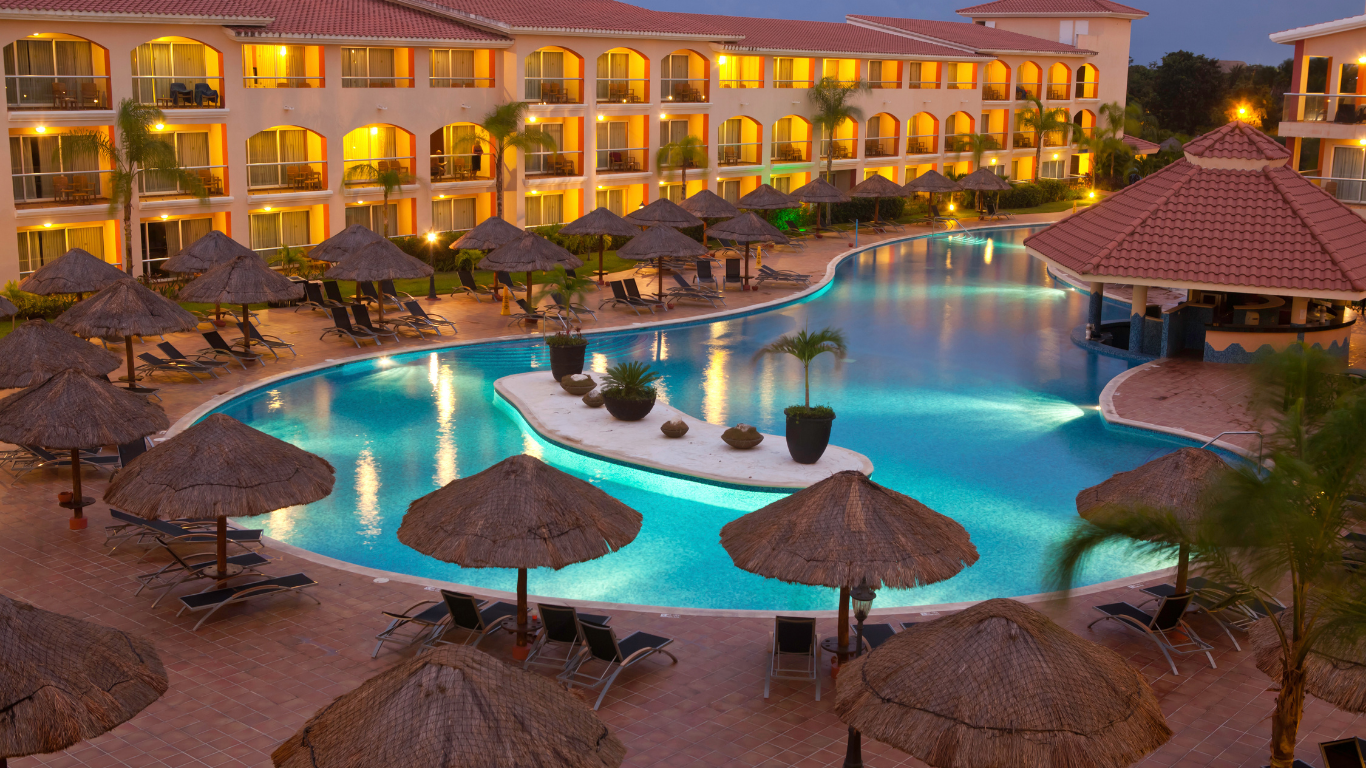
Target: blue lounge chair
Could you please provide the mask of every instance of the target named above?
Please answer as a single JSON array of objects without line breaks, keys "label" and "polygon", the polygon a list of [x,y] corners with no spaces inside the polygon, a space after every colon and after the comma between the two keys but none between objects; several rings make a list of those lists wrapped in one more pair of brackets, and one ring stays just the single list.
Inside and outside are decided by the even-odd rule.
[{"label": "blue lounge chair", "polygon": [[[442,598],[448,609],[450,620],[446,623],[438,625],[424,645],[424,650],[446,644],[457,644],[475,647],[489,634],[515,619],[517,605],[502,602],[480,603],[472,595],[441,590]],[[450,639],[453,634],[463,636],[458,639]]]},{"label": "blue lounge chair", "polygon": [[367,329],[353,325],[345,307],[333,307],[331,309],[334,325],[324,330],[319,339],[325,338],[329,335],[333,334],[350,338],[359,349],[361,340],[373,340],[378,345],[383,345],[377,334]]},{"label": "blue lounge chair", "polygon": [[1186,654],[1205,653],[1212,669],[1217,667],[1210,653],[1212,646],[1205,642],[1184,622],[1183,617],[1191,603],[1193,595],[1189,594],[1160,598],[1156,611],[1150,614],[1132,605],[1123,602],[1095,606],[1104,616],[1088,625],[1088,629],[1102,621],[1116,621],[1123,627],[1142,633],[1156,644],[1170,665],[1174,675],[1180,675],[1170,653]]},{"label": "blue lounge chair", "polygon": [[216,331],[201,332],[203,337],[211,346],[196,353],[201,356],[207,355],[221,357],[225,356],[231,360],[236,360],[245,369],[246,362],[263,363],[263,354],[235,349]]},{"label": "blue lounge chair", "polygon": [[431,327],[441,336],[441,327],[448,327],[453,334],[457,332],[456,325],[442,316],[428,313],[416,300],[404,302],[404,307],[409,313],[405,319]]},{"label": "blue lounge chair", "polygon": [[[444,601],[428,601],[416,603],[400,613],[385,611],[381,613],[391,620],[386,629],[376,636],[377,643],[371,657],[376,658],[382,646],[387,642],[404,642],[409,645],[421,639],[428,638],[437,627],[447,621],[450,615],[449,608]],[[396,631],[412,624],[416,631],[409,635],[396,635]]]},{"label": "blue lounge chair", "polygon": [[[584,634],[585,646],[568,670],[557,677],[571,689],[576,685],[590,690],[601,685],[602,690],[593,707],[598,709],[614,681],[622,671],[635,665],[657,653],[666,655],[676,664],[678,659],[664,648],[672,643],[673,639],[637,631],[619,641],[613,628],[581,621],[580,626]],[[591,666],[601,666],[601,672],[595,675],[585,669]]]},{"label": "blue lounge chair", "polygon": [[[529,668],[533,665],[557,668],[562,672],[573,662],[584,642],[584,638],[581,623],[585,622],[606,626],[612,617],[606,615],[580,614],[571,606],[537,604],[542,626],[522,667]],[[562,655],[555,655],[556,650],[562,651]]]},{"label": "blue lounge chair", "polygon": [[248,348],[246,340],[250,338],[251,342],[265,347],[279,360],[275,350],[279,348],[287,348],[293,356],[297,358],[297,354],[292,344],[288,343],[276,336],[261,334],[249,320],[237,324],[244,336],[232,342],[234,347]]}]

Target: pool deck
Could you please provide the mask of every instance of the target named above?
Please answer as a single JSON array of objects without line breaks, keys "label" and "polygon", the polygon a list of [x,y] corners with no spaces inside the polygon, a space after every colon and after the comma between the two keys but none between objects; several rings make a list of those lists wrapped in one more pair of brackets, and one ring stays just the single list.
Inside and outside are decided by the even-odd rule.
[{"label": "pool deck", "polygon": [[[313,591],[323,604],[289,597],[232,609],[192,634],[194,619],[178,618],[166,603],[153,611],[149,596],[133,596],[135,574],[159,568],[160,562],[135,564],[137,553],[104,554],[101,527],[110,521],[103,505],[92,508],[90,530],[72,533],[53,497],[71,484],[67,472],[36,472],[0,494],[0,592],[39,606],[140,634],[154,642],[170,674],[171,690],[146,710],[110,733],[55,754],[11,759],[12,768],[43,766],[106,768],[266,768],[270,752],[326,703],[413,652],[391,646],[372,661],[373,635],[383,627],[381,610],[400,610],[433,595],[417,584],[396,579],[384,582],[276,547],[274,573],[306,572],[320,583]],[[762,698],[771,617],[682,614],[681,610],[613,610],[612,624],[621,631],[643,630],[675,638],[676,666],[648,661],[619,678],[599,714],[627,745],[626,766],[750,766],[811,768],[841,765],[846,730],[833,714],[831,689],[815,703],[811,684],[775,683],[771,699]],[[1152,682],[1175,737],[1139,766],[1264,766],[1274,694],[1247,650],[1237,652],[1206,617],[1192,617],[1195,628],[1215,646],[1216,670],[1199,657],[1179,658],[1177,678],[1147,640],[1112,627],[1085,628],[1097,615],[1090,605],[1142,599],[1133,586],[1160,582],[1156,576],[1072,599],[1032,603],[1059,623],[1122,654]],[[1212,434],[1237,421],[1238,411],[1200,393],[1202,377],[1224,375],[1224,399],[1233,400],[1245,385],[1203,364],[1139,367],[1114,396],[1116,412],[1156,425],[1182,426]],[[264,313],[265,331],[297,342],[299,357],[231,371],[217,382],[161,384],[167,412],[176,420],[218,394],[325,361],[372,353],[333,341],[317,342],[321,318],[279,310]],[[1300,732],[1299,758],[1319,766],[1316,742],[1366,733],[1366,717],[1348,715],[1310,697]],[[446,298],[430,309],[459,322],[461,340],[503,336],[509,332],[494,306]],[[804,253],[777,255],[772,262],[784,268],[823,274],[825,264],[846,248],[842,241],[817,244]],[[870,768],[923,765],[895,749],[865,740],[863,757]],[[767,288],[728,300],[733,309],[791,296],[792,289]],[[918,609],[875,610],[875,620],[924,620]],[[497,634],[480,648],[509,659],[512,638]],[[598,325],[629,327],[640,319],[608,311]],[[107,477],[86,472],[87,492],[97,496],[105,490]],[[202,347],[190,334],[169,337],[186,352]],[[670,317],[697,318],[710,310],[679,308]],[[398,350],[436,348],[430,341],[405,341]],[[835,632],[833,617],[817,620],[822,637]]]}]

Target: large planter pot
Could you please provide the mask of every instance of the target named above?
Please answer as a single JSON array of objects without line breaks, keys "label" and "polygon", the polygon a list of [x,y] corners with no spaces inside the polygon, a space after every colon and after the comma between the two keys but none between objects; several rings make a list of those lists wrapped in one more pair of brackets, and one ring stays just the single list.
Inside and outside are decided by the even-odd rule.
[{"label": "large planter pot", "polygon": [[549,351],[552,375],[557,382],[561,382],[566,375],[583,373],[587,344],[578,346],[550,346]]},{"label": "large planter pot", "polygon": [[786,425],[786,440],[791,457],[798,463],[807,464],[814,464],[820,459],[828,445],[834,417],[824,418],[805,416],[787,416]]},{"label": "large planter pot", "polygon": [[637,421],[642,419],[650,413],[655,403],[655,395],[647,400],[635,400],[617,399],[603,393],[605,407],[614,418],[624,421]]}]

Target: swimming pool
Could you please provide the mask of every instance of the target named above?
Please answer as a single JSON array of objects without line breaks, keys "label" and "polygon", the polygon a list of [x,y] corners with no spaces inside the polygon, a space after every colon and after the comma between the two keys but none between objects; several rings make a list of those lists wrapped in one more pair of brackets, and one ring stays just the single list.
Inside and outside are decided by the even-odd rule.
[{"label": "swimming pool", "polygon": [[[745,316],[660,330],[628,330],[592,337],[589,353],[595,371],[627,358],[651,362],[663,375],[659,399],[716,424],[752,423],[768,434],[784,431],[783,407],[801,400],[801,365],[790,359],[752,359],[755,351],[784,332],[830,325],[846,330],[850,358],[837,369],[827,354],[812,366],[812,402],[830,403],[838,412],[831,441],[871,457],[876,481],[908,494],[966,526],[982,558],[950,581],[911,590],[881,590],[877,606],[921,605],[1044,592],[1047,550],[1074,522],[1076,492],[1179,445],[1154,435],[1106,427],[1095,406],[1101,388],[1128,364],[1080,350],[1068,339],[1071,329],[1084,321],[1087,297],[1056,284],[1020,244],[1030,230],[1011,229],[913,240],[867,250],[843,261],[831,286],[805,301]],[[492,390],[495,378],[549,366],[544,346],[535,338],[360,361],[292,378],[233,400],[217,410],[325,457],[339,470],[335,491],[324,501],[249,520],[283,542],[358,565],[491,589],[514,590],[515,572],[492,569],[464,569],[429,558],[399,544],[395,534],[410,500],[518,452],[529,452],[602,488],[644,514],[640,537],[617,553],[558,571],[532,570],[528,583],[532,595],[688,608],[815,610],[835,608],[834,591],[766,580],[735,568],[718,542],[722,525],[781,496],[776,492],[719,487],[627,467],[568,451],[539,439]],[[1081,583],[1095,583],[1165,567],[1169,562],[1111,554],[1092,561]]]}]

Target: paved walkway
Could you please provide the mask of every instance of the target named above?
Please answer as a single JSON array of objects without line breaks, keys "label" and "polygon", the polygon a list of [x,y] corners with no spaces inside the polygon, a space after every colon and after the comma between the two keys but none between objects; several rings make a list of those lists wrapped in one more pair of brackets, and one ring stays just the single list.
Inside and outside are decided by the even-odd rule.
[{"label": "paved walkway", "polygon": [[[13,768],[41,765],[148,768],[265,768],[271,751],[324,705],[412,651],[386,650],[372,661],[373,635],[384,626],[379,611],[401,609],[434,595],[418,583],[385,582],[274,551],[276,573],[306,572],[320,583],[313,591],[323,604],[288,597],[231,610],[192,634],[193,621],[164,604],[153,610],[148,595],[133,597],[134,576],[160,564],[136,563],[138,552],[103,553],[100,532],[108,520],[104,507],[94,507],[90,530],[72,533],[53,497],[70,483],[67,473],[35,473],[12,488],[0,489],[0,592],[46,608],[141,634],[154,641],[170,673],[171,690],[140,715],[110,733],[57,754],[11,760]],[[832,714],[829,679],[817,703],[810,684],[776,684],[770,699],[761,698],[771,619],[749,617],[681,617],[621,609],[611,621],[621,631],[645,630],[675,638],[676,666],[650,660],[620,678],[599,713],[628,746],[627,766],[839,766],[846,730]],[[1035,604],[1063,625],[1120,652],[1154,684],[1175,737],[1141,764],[1147,766],[1255,766],[1265,764],[1273,694],[1247,651],[1237,652],[1217,628],[1198,616],[1194,626],[1216,646],[1217,670],[1197,656],[1177,661],[1183,675],[1175,677],[1152,645],[1114,627],[1085,628],[1095,615],[1089,605],[1141,598],[1131,583],[1098,593]],[[231,373],[214,383],[164,385],[165,407],[174,420],[213,395],[269,375],[357,352],[337,341],[316,341],[322,317],[282,310],[265,313],[263,331],[298,341],[299,357]],[[1366,732],[1366,719],[1352,717],[1312,699],[1306,709],[1299,757],[1318,766],[1316,742]],[[447,299],[434,308],[461,323],[461,340],[501,334],[507,330],[491,305]],[[819,272],[839,248],[823,243],[804,254],[778,256],[781,267]],[[864,759],[871,768],[921,765],[900,751],[865,741]],[[779,298],[792,292],[777,288],[734,296],[733,307]],[[481,648],[508,659],[512,639],[499,633]],[[896,611],[877,620],[925,620],[919,613]],[[108,481],[87,473],[89,493],[101,494]],[[636,318],[608,313],[601,324],[630,324]],[[182,349],[199,347],[187,334],[173,339]],[[823,637],[836,631],[831,618],[817,623]],[[400,350],[434,342],[406,341]]]}]

